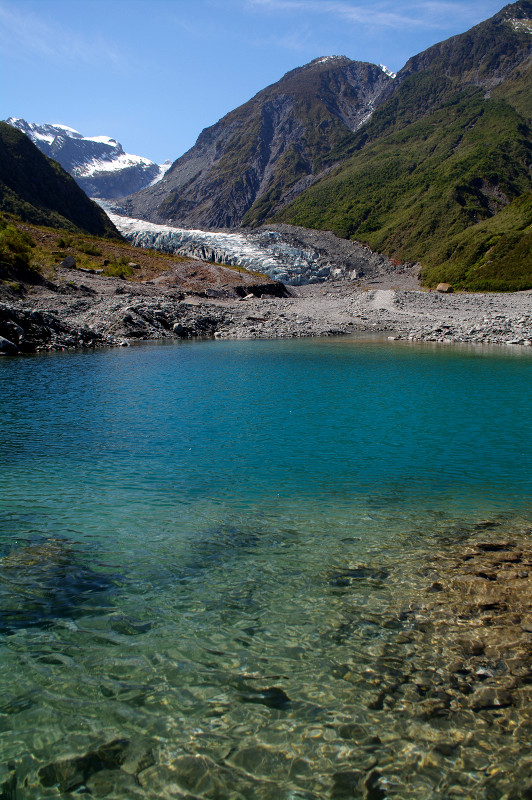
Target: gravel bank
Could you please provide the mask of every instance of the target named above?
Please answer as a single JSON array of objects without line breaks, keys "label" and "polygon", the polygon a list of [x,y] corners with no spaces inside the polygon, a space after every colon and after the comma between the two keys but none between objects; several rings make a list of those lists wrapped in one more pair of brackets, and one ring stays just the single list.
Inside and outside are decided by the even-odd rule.
[{"label": "gravel bank", "polygon": [[346,334],[360,332],[385,333],[394,338],[415,341],[448,342],[465,342],[483,344],[509,344],[532,345],[532,292],[504,294],[445,294],[407,289],[375,288],[355,288],[347,282],[292,288],[292,297],[281,300],[275,298],[251,299],[237,306],[220,301],[218,307],[230,310],[225,322],[218,330],[217,335],[235,338],[262,338]]},{"label": "gravel bank", "polygon": [[22,351],[58,350],[75,348],[124,345],[135,340],[213,336],[217,338],[277,338],[375,333],[398,339],[447,343],[456,342],[532,346],[532,292],[500,294],[443,294],[412,289],[413,277],[405,275],[401,286],[395,275],[393,289],[385,276],[365,286],[355,286],[352,281],[336,281],[290,288],[286,298],[262,294],[258,285],[256,293],[242,299],[234,289],[182,291],[177,281],[171,279],[136,283],[71,270],[61,269],[56,283],[33,287],[22,298],[5,289],[0,299],[0,334],[9,344],[0,346],[6,354]]}]

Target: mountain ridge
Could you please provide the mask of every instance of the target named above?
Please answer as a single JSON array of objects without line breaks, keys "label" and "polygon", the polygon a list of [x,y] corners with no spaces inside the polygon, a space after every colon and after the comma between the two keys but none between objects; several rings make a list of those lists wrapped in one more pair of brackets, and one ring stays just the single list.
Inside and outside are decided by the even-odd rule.
[{"label": "mountain ridge", "polygon": [[88,196],[101,199],[114,199],[143,189],[162,178],[170,164],[158,165],[149,159],[139,156],[125,153],[122,146],[117,140],[107,136],[86,137],[78,131],[66,125],[46,123],[42,124],[28,122],[22,118],[9,117],[6,122],[26,134],[46,156],[53,158],[72,176]]},{"label": "mountain ridge", "polygon": [[[336,152],[337,167],[273,216],[273,221],[331,230],[341,236],[365,241],[372,247],[398,259],[420,261],[423,266],[421,277],[429,286],[444,280],[464,289],[494,286],[517,289],[532,286],[532,253],[525,239],[529,235],[512,221],[512,211],[504,216],[508,228],[497,228],[497,248],[489,236],[483,238],[473,227],[494,217],[532,187],[532,3],[524,0],[506,7],[491,19],[416,56],[397,75],[394,90],[346,149]],[[481,282],[492,252],[498,254],[500,277]],[[468,235],[478,244],[477,248],[468,246]]]},{"label": "mountain ridge", "polygon": [[0,211],[17,216],[23,220],[34,224],[120,239],[120,235],[107,216],[97,204],[90,200],[69,174],[55,161],[45,156],[25,134],[5,122],[0,122]]},{"label": "mountain ridge", "polygon": [[230,112],[214,125],[201,132],[194,147],[175,161],[160,184],[121,201],[125,213],[159,222],[178,222],[186,226],[217,228],[235,227],[251,223],[245,216],[256,203],[263,202],[270,209],[288,192],[306,188],[328,165],[328,153],[351,140],[353,130],[360,128],[378,103],[386,85],[393,80],[382,68],[368,63],[352,61],[344,56],[318,58],[285,74],[279,81],[263,89],[242,106]]}]

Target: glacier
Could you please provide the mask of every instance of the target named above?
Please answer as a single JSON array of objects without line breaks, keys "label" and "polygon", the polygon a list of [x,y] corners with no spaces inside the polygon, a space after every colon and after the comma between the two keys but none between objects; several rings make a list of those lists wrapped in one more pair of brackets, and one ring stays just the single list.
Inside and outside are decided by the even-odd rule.
[{"label": "glacier", "polygon": [[237,232],[209,231],[173,227],[124,216],[113,212],[111,204],[99,201],[116,227],[129,242],[136,246],[172,254],[187,256],[224,265],[242,267],[250,271],[264,274],[285,284],[294,286],[322,282],[330,279],[345,278],[354,280],[364,275],[374,274],[389,265],[387,257],[374,253],[362,244],[339,239],[329,232],[314,231],[287,225],[277,225],[251,230],[241,230]]}]

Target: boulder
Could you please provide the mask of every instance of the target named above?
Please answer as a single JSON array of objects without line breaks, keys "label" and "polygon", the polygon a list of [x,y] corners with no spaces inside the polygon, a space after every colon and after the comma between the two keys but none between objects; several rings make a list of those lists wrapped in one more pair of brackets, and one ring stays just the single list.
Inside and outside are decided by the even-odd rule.
[{"label": "boulder", "polygon": [[453,292],[453,288],[450,284],[446,283],[439,283],[436,288],[436,292],[437,291],[441,293],[451,293]]},{"label": "boulder", "polygon": [[65,268],[72,269],[76,268],[76,260],[73,255],[68,255],[70,256],[66,256],[60,263],[60,266]]},{"label": "boulder", "polygon": [[0,336],[0,355],[16,355],[20,352],[17,345],[11,341]]}]

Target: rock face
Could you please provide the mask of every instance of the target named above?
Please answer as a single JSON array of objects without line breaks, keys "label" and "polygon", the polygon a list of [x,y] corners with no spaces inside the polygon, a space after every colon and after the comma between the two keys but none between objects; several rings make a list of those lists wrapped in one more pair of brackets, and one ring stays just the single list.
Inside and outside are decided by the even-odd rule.
[{"label": "rock face", "polygon": [[442,74],[463,86],[477,86],[489,91],[500,84],[509,77],[515,68],[526,62],[530,56],[530,34],[532,30],[532,3],[528,0],[521,0],[506,6],[494,16],[477,25],[467,32],[450,38],[431,47],[410,59],[397,75],[399,85],[412,75],[429,71]]},{"label": "rock face", "polygon": [[153,221],[191,227],[232,228],[245,224],[258,224],[312,183],[331,165],[330,155],[333,149],[348,143],[354,134],[370,117],[393,78],[384,68],[351,60],[341,55],[317,59],[288,73],[278,82],[264,89],[248,102],[202,132],[193,148],[176,161],[161,182],[120,204],[124,214]]},{"label": "rock face", "polygon": [[95,601],[101,605],[105,597],[109,601],[113,582],[108,575],[94,571],[79,558],[72,543],[60,537],[54,538],[39,538],[24,545],[16,547],[0,559],[0,631],[4,634],[21,628],[46,626],[58,619],[92,612]]},{"label": "rock face", "polygon": [[168,168],[169,162],[159,165],[148,159],[140,156],[125,153],[120,143],[108,136],[86,137],[68,126],[58,125],[29,123],[25,120],[11,117],[6,122],[26,134],[43,153],[59,162],[64,169],[72,175],[80,187],[91,197],[102,199],[113,199],[141,190],[162,177]]}]

